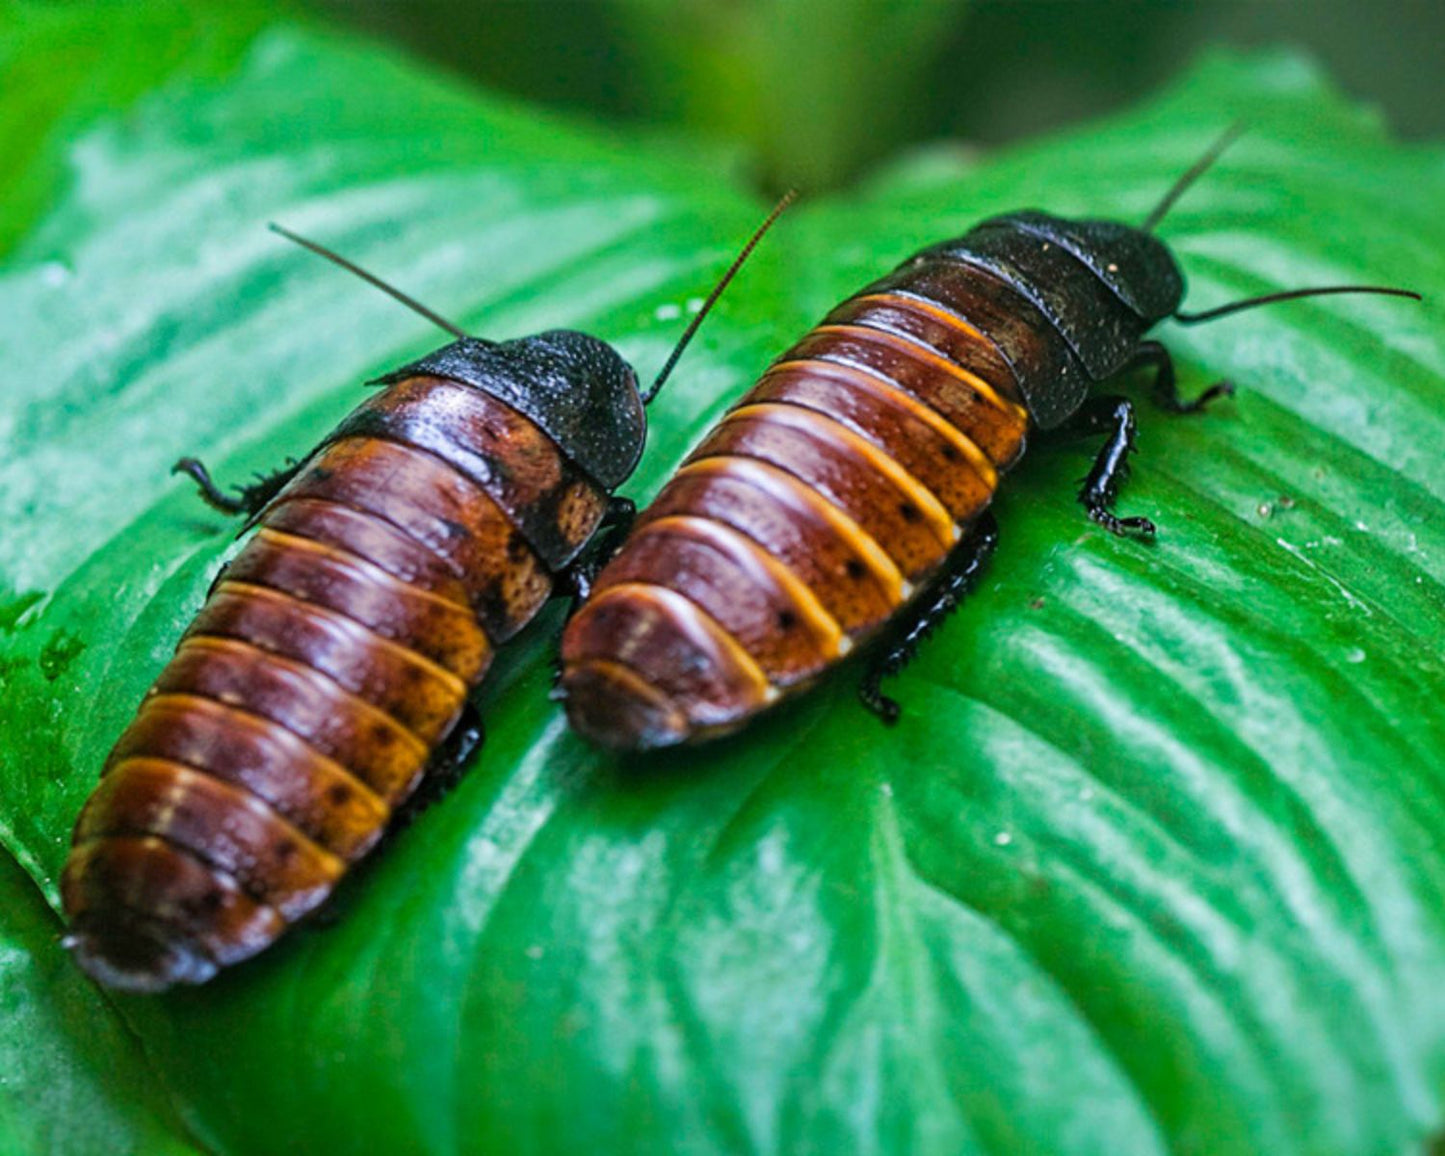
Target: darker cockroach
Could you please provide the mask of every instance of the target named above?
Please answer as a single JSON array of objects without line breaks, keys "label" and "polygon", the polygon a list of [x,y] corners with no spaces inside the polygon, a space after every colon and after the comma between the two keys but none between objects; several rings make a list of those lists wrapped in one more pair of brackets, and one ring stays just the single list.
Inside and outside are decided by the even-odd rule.
[{"label": "darker cockroach", "polygon": [[[557,331],[500,343],[475,338],[318,244],[277,231],[353,271],[452,333],[458,340],[378,380],[386,388],[359,406],[303,460],[229,498],[193,458],[178,462],[213,507],[246,517],[251,539],[217,577],[204,605],[108,758],[101,779],[78,819],[61,885],[70,947],[81,967],[105,985],[139,992],[197,983],[262,949],[328,897],[344,872],[377,843],[399,806],[462,767],[483,734],[469,700],[499,645],[513,637],[557,590],[584,591],[591,561],[584,548],[600,526],[630,517],[632,504],[611,495],[636,466],[645,438],[644,402],[633,370],[611,346],[579,332]],[[712,304],[780,210],[750,240],[683,335],[648,394],[653,397]]]},{"label": "darker cockroach", "polygon": [[869,644],[860,697],[888,722],[898,706],[880,692],[880,679],[898,671],[976,577],[997,540],[989,505],[1003,473],[1019,461],[1030,433],[1065,426],[1106,437],[1078,496],[1091,518],[1116,534],[1153,535],[1152,522],[1112,512],[1134,440],[1134,407],[1121,396],[1090,396],[1090,386],[1135,368],[1153,368],[1156,401],[1173,413],[1196,412],[1230,388],[1221,382],[1190,402],[1180,398],[1167,349],[1144,335],[1165,318],[1191,323],[1290,298],[1337,292],[1413,293],[1369,286],[1340,286],[1272,294],[1193,314],[1179,313],[1185,282],[1170,249],[1151,232],[1175,201],[1236,135],[1233,129],[1181,177],[1140,227],[1026,211],[990,218],[957,239],[926,249],[843,303],[771,365],[758,383],[704,440],[644,512],[564,633],[561,687],[571,723],[586,736],[608,747],[643,750],[730,733],[768,705],[808,685],[853,649]]}]

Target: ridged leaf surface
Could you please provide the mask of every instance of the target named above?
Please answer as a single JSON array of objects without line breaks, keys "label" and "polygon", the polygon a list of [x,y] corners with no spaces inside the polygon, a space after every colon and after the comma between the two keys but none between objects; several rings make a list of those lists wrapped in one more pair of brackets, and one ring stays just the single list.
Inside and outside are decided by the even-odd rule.
[{"label": "ridged leaf surface", "polygon": [[[644,499],[773,355],[844,295],[984,215],[1027,206],[1136,221],[1227,123],[1245,114],[1251,130],[1173,211],[1162,230],[1189,274],[1191,308],[1286,287],[1345,281],[1407,284],[1431,299],[1336,298],[1280,306],[1194,329],[1162,326],[1188,391],[1227,375],[1239,394],[1202,417],[1170,418],[1140,399],[1139,454],[1120,509],[1160,523],[1156,543],[1116,539],[1087,522],[1072,496],[1093,444],[1040,439],[999,493],[1002,544],[980,589],[891,689],[906,709],[893,730],[861,711],[849,671],[728,742],[642,760],[601,755],[570,735],[548,694],[556,612],[518,640],[481,696],[490,739],[466,779],[344,888],[334,917],[198,991],[90,1003],[119,1040],[118,1007],[146,1053],[115,1044],[115,1078],[165,1090],[193,1133],[214,1152],[383,1151],[1378,1153],[1420,1150],[1440,1120],[1445,1082],[1445,660],[1445,343],[1445,153],[1400,145],[1296,58],[1214,58],[1138,113],[982,161],[944,150],[909,160],[849,193],[793,209],[742,276],[655,407],[646,461],[625,492]],[[269,218],[335,245],[480,334],[501,338],[565,325],[613,340],[647,377],[762,206],[702,151],[578,127],[472,93],[375,49],[280,25],[207,74],[157,72],[152,92],[72,133],[47,201],[0,201],[17,241],[0,273],[0,340],[7,352],[0,489],[4,732],[0,748],[0,834],[53,904],[72,822],[113,742],[233,546],[233,528],[166,472],[178,455],[197,454],[234,483],[303,453],[361,397],[361,382],[442,342],[421,320],[263,230]],[[80,996],[75,975],[32,971],[60,928],[19,901],[0,912],[8,949],[0,990],[17,993],[0,1052],[31,1032],[65,1055],[88,1050],[39,1005]],[[37,1135],[58,1101],[21,1097],[16,1135]]]}]

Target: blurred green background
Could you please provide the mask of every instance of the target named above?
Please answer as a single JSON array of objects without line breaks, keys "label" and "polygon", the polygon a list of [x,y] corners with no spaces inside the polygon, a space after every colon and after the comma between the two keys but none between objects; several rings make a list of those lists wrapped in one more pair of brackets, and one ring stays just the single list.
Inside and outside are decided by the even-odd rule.
[{"label": "blurred green background", "polygon": [[902,146],[946,138],[990,145],[1022,138],[1124,107],[1157,87],[1209,44],[1289,44],[1310,51],[1353,98],[1379,105],[1394,129],[1408,139],[1445,135],[1445,101],[1441,97],[1445,4],[1434,0],[1364,4],[1342,0],[1257,0],[1247,3],[1210,3],[953,0],[489,0],[309,0],[314,8],[337,20],[395,41],[487,86],[601,118],[699,128],[741,145],[749,175],[769,191],[795,183],[812,193],[842,183]]}]

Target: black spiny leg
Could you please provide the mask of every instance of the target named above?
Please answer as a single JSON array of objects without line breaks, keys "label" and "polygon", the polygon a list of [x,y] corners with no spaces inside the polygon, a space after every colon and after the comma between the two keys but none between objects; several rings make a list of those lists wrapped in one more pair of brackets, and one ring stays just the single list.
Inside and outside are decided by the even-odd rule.
[{"label": "black spiny leg", "polygon": [[392,821],[391,831],[400,830],[410,825],[422,811],[449,793],[459,782],[472,758],[485,742],[485,729],[479,713],[472,701],[468,699],[456,724],[433,752],[420,783],[414,792],[398,809]]},{"label": "black spiny leg", "polygon": [[228,496],[217,487],[203,464],[195,458],[185,457],[176,462],[171,472],[186,474],[197,483],[202,499],[213,508],[226,514],[256,516],[300,470],[302,464],[292,461],[284,467],[268,475],[258,475],[257,480],[249,486],[236,487],[237,497]]},{"label": "black spiny leg", "polygon": [[1232,396],[1236,390],[1230,381],[1220,381],[1209,387],[1192,401],[1183,401],[1178,392],[1172,358],[1167,348],[1157,341],[1145,341],[1140,343],[1125,370],[1149,367],[1156,367],[1156,374],[1152,389],[1155,403],[1168,412],[1182,414],[1202,412],[1211,401],[1223,396]]},{"label": "black spiny leg", "polygon": [[1133,532],[1149,538],[1157,528],[1149,519],[1141,517],[1119,518],[1110,510],[1129,471],[1128,458],[1134,449],[1135,417],[1132,403],[1124,397],[1107,395],[1092,398],[1080,409],[1073,420],[1074,428],[1083,433],[1107,432],[1108,436],[1083,483],[1078,495],[1090,518],[1118,536]]},{"label": "black spiny leg", "polygon": [[881,679],[898,674],[915,656],[920,645],[958,606],[962,597],[971,589],[997,542],[997,524],[991,513],[984,513],[951,553],[943,571],[900,614],[872,658],[859,686],[859,695],[863,704],[886,724],[892,725],[900,715],[899,703],[880,692]]}]

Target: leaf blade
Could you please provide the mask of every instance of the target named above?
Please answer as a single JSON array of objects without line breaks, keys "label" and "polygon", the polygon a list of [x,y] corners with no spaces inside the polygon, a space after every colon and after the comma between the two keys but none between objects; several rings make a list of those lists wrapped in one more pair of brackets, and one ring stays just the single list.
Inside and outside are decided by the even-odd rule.
[{"label": "leaf blade", "polygon": [[[1445,973],[1445,862],[1433,836],[1445,814],[1439,640],[1445,376],[1437,305],[1331,301],[1286,306],[1166,337],[1195,386],[1227,374],[1242,386],[1238,401],[1192,422],[1145,412],[1137,468],[1121,503],[1162,523],[1154,548],[1114,540],[1083,522],[1071,496],[1086,450],[1038,446],[999,496],[1004,543],[982,589],[897,684],[908,711],[895,732],[858,713],[844,678],[720,746],[634,764],[587,751],[546,703],[549,620],[519,643],[484,698],[489,744],[465,783],[350,887],[338,927],[299,935],[204,990],[124,1005],[196,1133],[215,1151],[265,1151],[280,1120],[297,1146],[360,1149],[874,1150],[1383,1152],[1418,1142],[1441,1118],[1445,1025],[1432,997]],[[0,291],[26,348],[64,347],[49,376],[27,381],[18,455],[0,466],[1,507],[18,532],[0,545],[0,569],[14,588],[6,631],[5,840],[53,896],[65,834],[105,750],[201,597],[228,536],[162,473],[179,451],[218,455],[228,480],[305,448],[354,403],[356,382],[425,347],[419,323],[265,240],[266,216],[327,238],[436,305],[499,336],[565,323],[598,332],[645,366],[664,356],[682,306],[755,219],[746,195],[691,173],[681,155],[563,126],[431,81],[384,53],[282,27],[258,39],[237,73],[216,89],[181,82],[77,144],[78,181],[24,244]],[[1138,115],[968,167],[933,157],[796,212],[770,239],[657,406],[648,458],[630,490],[650,494],[700,431],[795,332],[915,248],[1020,204],[1136,218],[1235,110],[1252,109],[1260,125],[1168,219],[1200,302],[1283,286],[1282,279],[1439,279],[1442,224],[1427,210],[1445,185],[1441,150],[1399,148],[1297,60],[1219,57]],[[59,243],[72,248],[89,310],[121,320],[107,342],[44,302],[42,264]],[[275,92],[331,103],[325,128],[274,124]],[[22,485],[26,473],[75,476],[51,495]]]}]

